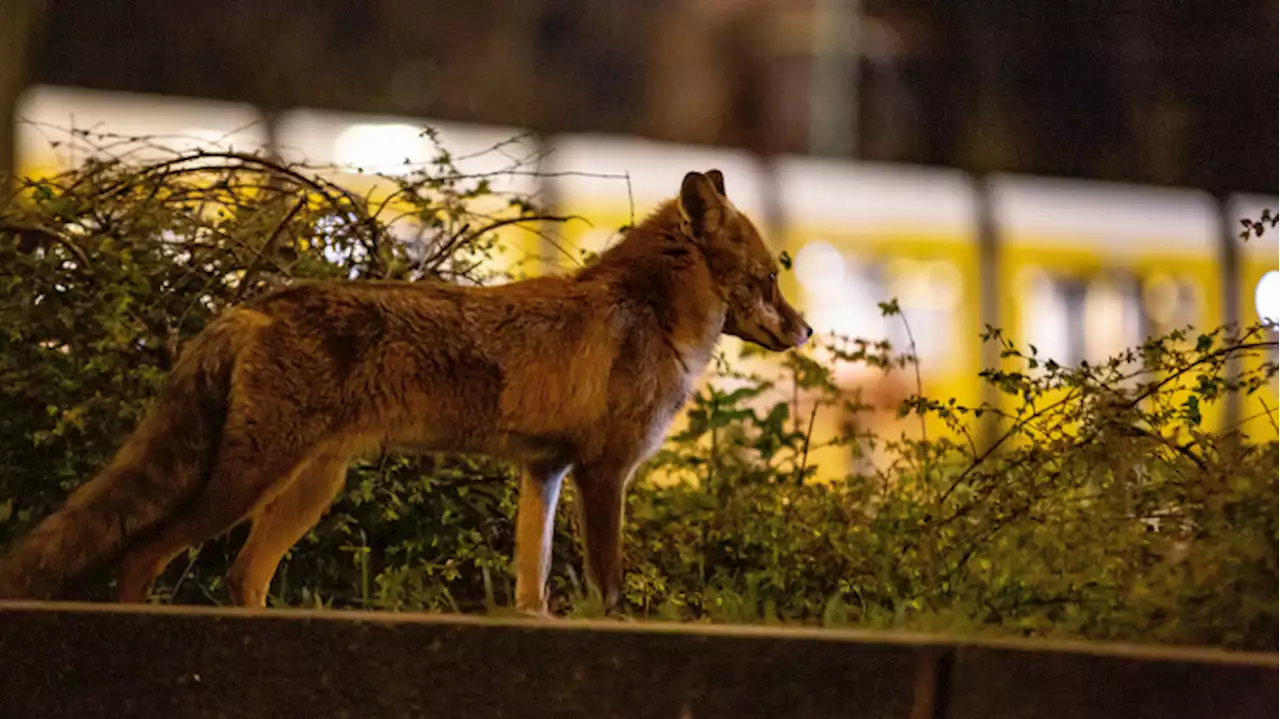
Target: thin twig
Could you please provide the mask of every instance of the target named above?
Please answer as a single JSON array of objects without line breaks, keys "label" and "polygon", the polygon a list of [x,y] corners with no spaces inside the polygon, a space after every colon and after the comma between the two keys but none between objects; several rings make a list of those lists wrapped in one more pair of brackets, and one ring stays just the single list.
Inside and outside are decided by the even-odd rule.
[{"label": "thin twig", "polygon": [[258,255],[254,257],[241,280],[233,297],[233,304],[241,301],[247,289],[250,285],[264,257],[270,253],[272,246],[288,224],[297,214],[307,202],[303,196],[277,225],[264,243]]},{"label": "thin twig", "polygon": [[804,439],[801,461],[796,478],[796,484],[802,483],[807,467],[807,462],[812,434],[817,411],[819,406],[819,402],[815,401],[811,411]]}]

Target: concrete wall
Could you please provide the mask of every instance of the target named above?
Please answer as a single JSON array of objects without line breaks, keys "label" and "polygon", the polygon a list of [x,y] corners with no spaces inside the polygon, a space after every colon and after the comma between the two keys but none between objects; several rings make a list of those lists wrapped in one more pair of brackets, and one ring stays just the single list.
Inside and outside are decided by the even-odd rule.
[{"label": "concrete wall", "polygon": [[507,621],[482,618],[291,610],[258,611],[101,605],[0,603],[0,717],[422,717],[867,717],[1272,717],[1277,711],[1277,661],[1275,656],[1033,641],[962,642],[939,636],[843,631],[718,627],[619,622]]}]

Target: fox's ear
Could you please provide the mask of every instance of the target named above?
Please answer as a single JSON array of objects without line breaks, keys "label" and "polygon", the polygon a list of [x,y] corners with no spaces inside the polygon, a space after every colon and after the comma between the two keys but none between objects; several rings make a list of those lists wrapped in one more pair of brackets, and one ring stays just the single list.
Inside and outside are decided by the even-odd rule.
[{"label": "fox's ear", "polygon": [[727,192],[726,194],[723,174],[717,169],[711,169],[706,173],[706,177],[710,180],[713,186],[723,196],[727,197]]},{"label": "fox's ear", "polygon": [[720,230],[724,223],[724,210],[722,197],[717,191],[711,179],[707,176],[697,172],[689,172],[683,179],[678,204],[681,215],[691,224],[695,234],[700,237]]}]

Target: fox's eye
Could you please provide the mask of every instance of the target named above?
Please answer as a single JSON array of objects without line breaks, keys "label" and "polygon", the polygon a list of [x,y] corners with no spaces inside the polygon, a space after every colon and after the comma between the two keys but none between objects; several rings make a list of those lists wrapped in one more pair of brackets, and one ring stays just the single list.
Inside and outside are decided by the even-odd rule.
[{"label": "fox's eye", "polygon": [[774,273],[770,273],[768,277],[768,281],[771,283],[775,282],[777,277],[777,272],[772,272]]}]

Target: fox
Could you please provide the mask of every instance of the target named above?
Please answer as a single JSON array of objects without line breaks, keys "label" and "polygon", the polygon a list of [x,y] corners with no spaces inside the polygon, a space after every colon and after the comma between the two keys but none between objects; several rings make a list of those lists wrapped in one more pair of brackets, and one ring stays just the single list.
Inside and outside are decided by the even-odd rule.
[{"label": "fox", "polygon": [[250,530],[225,578],[234,605],[264,608],[273,576],[288,550],[319,522],[343,487],[351,458],[378,451],[479,453],[510,461],[519,467],[514,554],[515,610],[546,618],[554,516],[565,476],[575,484],[587,581],[609,611],[618,608],[623,584],[622,541],[625,493],[639,465],[656,451],[726,333],[775,353],[801,347],[814,331],[778,290],[779,266],[751,219],[728,200],[721,171],[687,172],[677,192],[584,268],[493,285],[373,280],[295,282],[226,309],[184,345],[150,409],[107,465],[17,543],[0,564],[0,599],[56,599],[89,570],[114,569],[117,603],[145,602],[156,579],[176,556],[247,521]]}]

